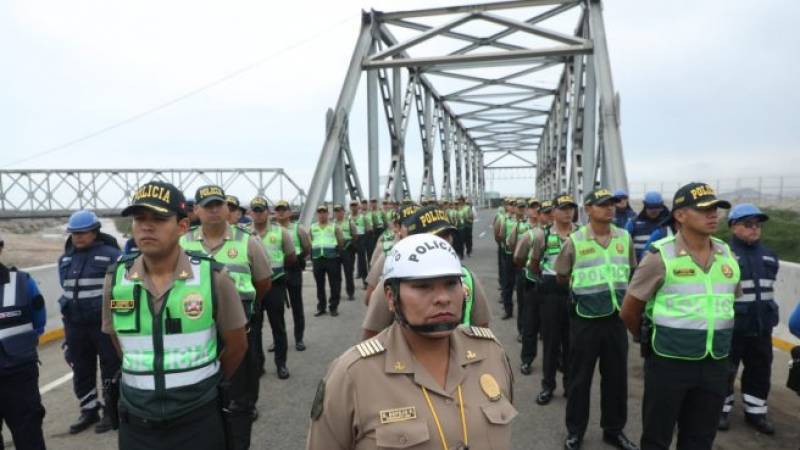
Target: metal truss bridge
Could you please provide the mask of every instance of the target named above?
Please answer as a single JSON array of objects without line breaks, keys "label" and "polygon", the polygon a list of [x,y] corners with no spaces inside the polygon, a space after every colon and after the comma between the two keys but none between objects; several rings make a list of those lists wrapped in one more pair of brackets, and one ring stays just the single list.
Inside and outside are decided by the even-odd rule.
[{"label": "metal truss bridge", "polygon": [[[170,182],[191,196],[200,185],[215,184],[233,192],[251,192],[258,195],[264,195],[269,200],[286,199],[295,204],[305,203],[305,192],[281,169],[268,168],[256,169],[85,169],[0,171],[0,218],[54,217],[65,216],[78,209],[91,209],[101,215],[117,215],[128,204],[137,187],[152,180],[160,180]],[[241,202],[247,202],[250,198],[241,198]]]},{"label": "metal truss bridge", "polygon": [[[336,105],[328,114],[327,133],[301,216],[309,224],[317,205],[325,199],[330,184],[334,203],[345,203],[345,195],[360,200],[367,196],[360,182],[349,140],[350,113],[362,75],[366,71],[368,184],[369,198],[402,198],[411,196],[405,155],[409,116],[416,115],[423,156],[420,196],[447,198],[463,195],[482,203],[488,171],[530,172],[531,191],[544,198],[566,191],[579,197],[599,184],[611,188],[628,187],[619,128],[619,101],[614,89],[605,34],[601,0],[521,0],[397,12],[363,11],[361,28]],[[391,154],[385,185],[380,183],[378,135],[382,115],[389,133]],[[434,177],[434,153],[440,153],[442,171]]]}]

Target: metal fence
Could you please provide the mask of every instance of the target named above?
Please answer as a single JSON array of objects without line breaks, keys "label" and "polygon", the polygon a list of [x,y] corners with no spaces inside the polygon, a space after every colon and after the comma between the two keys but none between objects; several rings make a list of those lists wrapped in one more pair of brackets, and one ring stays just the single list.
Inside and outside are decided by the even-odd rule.
[{"label": "metal fence", "polygon": [[[744,202],[751,202],[763,206],[781,206],[796,209],[800,208],[800,175],[778,175],[774,176],[745,177],[709,180],[701,180],[710,184],[721,198],[737,203]],[[628,184],[630,189],[629,196],[634,202],[643,198],[645,193],[649,191],[658,191],[664,196],[666,202],[671,202],[672,197],[677,189],[693,180],[680,180],[678,181],[633,181]]]}]

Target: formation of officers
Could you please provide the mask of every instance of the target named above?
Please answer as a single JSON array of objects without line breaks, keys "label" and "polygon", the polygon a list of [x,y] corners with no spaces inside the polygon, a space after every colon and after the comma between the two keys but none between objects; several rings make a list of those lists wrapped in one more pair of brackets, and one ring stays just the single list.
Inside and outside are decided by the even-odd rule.
[{"label": "formation of officers", "polygon": [[[288,202],[276,202],[272,212],[265,197],[251,199],[249,212],[218,186],[202,186],[188,202],[180,189],[157,180],[141,186],[122,215],[132,218],[132,238],[122,250],[89,210],[71,216],[64,255],[58,261],[63,294],[59,302],[66,331],[65,358],[72,368],[80,415],[69,431],[76,434],[94,424],[97,433],[119,428],[119,449],[249,449],[251,428],[258,415],[259,378],[266,372],[262,333],[265,312],[271,330],[277,378],[288,379],[285,307],[292,309],[295,350],[305,351],[302,274],[310,258],[317,292],[317,316],[338,316],[343,272],[347,299],[354,300],[356,278],[361,279],[367,311],[363,324],[364,340],[334,360],[319,384],[311,410],[307,449],[436,448],[510,448],[514,409],[513,371],[505,351],[488,327],[492,316],[482,282],[462,261],[472,253],[473,208],[463,198],[453,203],[351,202],[348,215],[342,205],[320,206],[310,230],[293,221]],[[648,193],[641,214],[632,213],[624,192],[596,189],[579,202],[567,194],[546,201],[507,199],[494,218],[503,320],[512,319],[516,307],[521,374],[529,375],[542,340],[542,387],[534,401],[547,406],[556,392],[558,371],[566,403],[566,449],[580,449],[588,425],[590,389],[596,364],[600,362],[601,424],[603,441],[622,450],[640,448],[626,436],[628,330],[641,345],[645,369],[641,449],[669,449],[676,424],[678,449],[711,449],[717,430],[728,430],[734,401],[733,382],[742,364],[742,396],[747,423],[765,435],[775,432],[766,414],[772,355],[770,336],[779,319],[772,289],[778,267],[778,257],[760,243],[761,224],[769,218],[753,205],[737,205],[726,217],[734,235],[731,245],[714,238],[722,209],[732,208],[704,183],[691,183],[676,191],[670,210],[657,193]],[[39,396],[36,342],[45,325],[44,301],[29,274],[0,265],[0,393],[4,400],[0,414],[20,449],[44,449],[41,425],[45,413]],[[102,384],[98,394],[96,376],[98,359]]]}]

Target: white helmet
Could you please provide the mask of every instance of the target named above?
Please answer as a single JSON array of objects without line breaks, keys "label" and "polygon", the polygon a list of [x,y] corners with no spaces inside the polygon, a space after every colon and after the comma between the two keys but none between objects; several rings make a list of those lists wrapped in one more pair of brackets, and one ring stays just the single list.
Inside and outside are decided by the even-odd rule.
[{"label": "white helmet", "polygon": [[462,275],[461,263],[456,253],[447,241],[432,234],[423,233],[409,236],[397,242],[387,256],[383,268],[383,277],[385,281],[392,279],[423,279]]}]

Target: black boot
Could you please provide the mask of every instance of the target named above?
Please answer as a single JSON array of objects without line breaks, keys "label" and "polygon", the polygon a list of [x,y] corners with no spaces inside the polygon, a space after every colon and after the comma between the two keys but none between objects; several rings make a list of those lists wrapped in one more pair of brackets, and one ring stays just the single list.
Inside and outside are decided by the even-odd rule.
[{"label": "black boot", "polygon": [[98,411],[100,407],[94,407],[96,408],[85,410],[81,410],[81,414],[77,421],[69,426],[69,434],[76,434],[81,432],[85,430],[95,423],[99,421],[100,419]]},{"label": "black boot", "polygon": [[107,409],[105,407],[102,418],[95,426],[94,429],[95,433],[99,434],[107,432],[115,428],[112,423],[111,416]]}]

